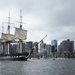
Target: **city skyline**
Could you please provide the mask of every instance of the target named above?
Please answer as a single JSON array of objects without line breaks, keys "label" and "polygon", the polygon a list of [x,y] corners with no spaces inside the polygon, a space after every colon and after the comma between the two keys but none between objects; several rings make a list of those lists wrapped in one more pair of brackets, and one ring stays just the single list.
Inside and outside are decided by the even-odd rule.
[{"label": "city skyline", "polygon": [[[61,43],[59,42],[67,39],[74,40],[75,42],[75,32],[74,34],[75,27],[75,23],[74,18],[75,20],[75,13],[74,15],[75,11],[74,7],[75,5],[74,6],[75,1],[73,0],[74,1],[68,0],[61,0],[63,1],[57,0],[58,1],[52,0],[46,0],[48,1],[42,0],[37,0],[39,1],[31,0],[10,0],[12,1],[8,0],[4,0],[0,1],[0,10],[1,8],[0,13],[0,34],[2,31],[2,22],[8,22],[8,19],[7,18],[9,14],[9,10],[10,11],[11,23],[16,23],[14,24],[9,25],[11,26],[11,30],[13,30],[10,32],[13,32],[15,26],[18,27],[19,25],[20,24],[16,22],[19,21],[20,9],[22,10],[23,22],[27,24],[23,24],[23,28],[28,30],[28,37],[27,35],[28,39],[26,40],[31,41],[40,41],[45,35],[49,35],[43,40],[47,43],[50,44],[51,40],[55,39],[58,40],[58,43]],[[8,30],[6,30],[7,24],[4,23],[3,25],[4,27],[4,32]]]}]

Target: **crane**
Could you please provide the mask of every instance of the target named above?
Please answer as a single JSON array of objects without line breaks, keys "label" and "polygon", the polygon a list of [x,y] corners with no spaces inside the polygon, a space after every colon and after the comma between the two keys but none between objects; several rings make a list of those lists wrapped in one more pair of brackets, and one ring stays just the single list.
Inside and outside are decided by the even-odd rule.
[{"label": "crane", "polygon": [[38,43],[38,44],[44,39],[48,36],[46,34],[45,37],[42,38]]},{"label": "crane", "polygon": [[[34,47],[37,47],[38,45],[34,46],[33,47],[29,53],[29,56],[28,54],[27,58],[30,57],[30,56],[32,53],[34,49]],[[42,38],[38,43],[38,44],[44,39],[48,36],[46,34],[45,37]]]}]

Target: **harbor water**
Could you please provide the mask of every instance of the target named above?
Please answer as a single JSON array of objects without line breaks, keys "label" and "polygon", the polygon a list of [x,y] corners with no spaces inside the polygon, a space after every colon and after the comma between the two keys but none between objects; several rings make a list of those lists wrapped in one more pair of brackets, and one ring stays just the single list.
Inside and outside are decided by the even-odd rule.
[{"label": "harbor water", "polygon": [[75,75],[75,59],[29,59],[26,61],[10,61],[6,60],[4,61],[0,61],[0,75]]}]

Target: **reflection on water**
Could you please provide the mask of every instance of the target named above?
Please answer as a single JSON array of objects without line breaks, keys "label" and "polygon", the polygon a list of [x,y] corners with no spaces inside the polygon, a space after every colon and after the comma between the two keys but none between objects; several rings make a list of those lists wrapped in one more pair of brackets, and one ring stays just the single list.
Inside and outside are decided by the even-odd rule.
[{"label": "reflection on water", "polygon": [[28,61],[0,61],[0,75],[75,75],[75,59],[56,59],[54,60],[50,59],[28,59]]}]

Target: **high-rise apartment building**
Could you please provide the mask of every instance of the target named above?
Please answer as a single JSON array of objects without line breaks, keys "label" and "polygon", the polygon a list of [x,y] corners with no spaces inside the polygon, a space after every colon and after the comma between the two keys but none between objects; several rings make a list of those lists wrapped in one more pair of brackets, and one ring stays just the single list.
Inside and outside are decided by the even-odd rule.
[{"label": "high-rise apartment building", "polygon": [[74,49],[74,41],[70,41],[70,39],[69,39],[62,41],[60,44],[59,49],[60,53],[73,53]]}]

